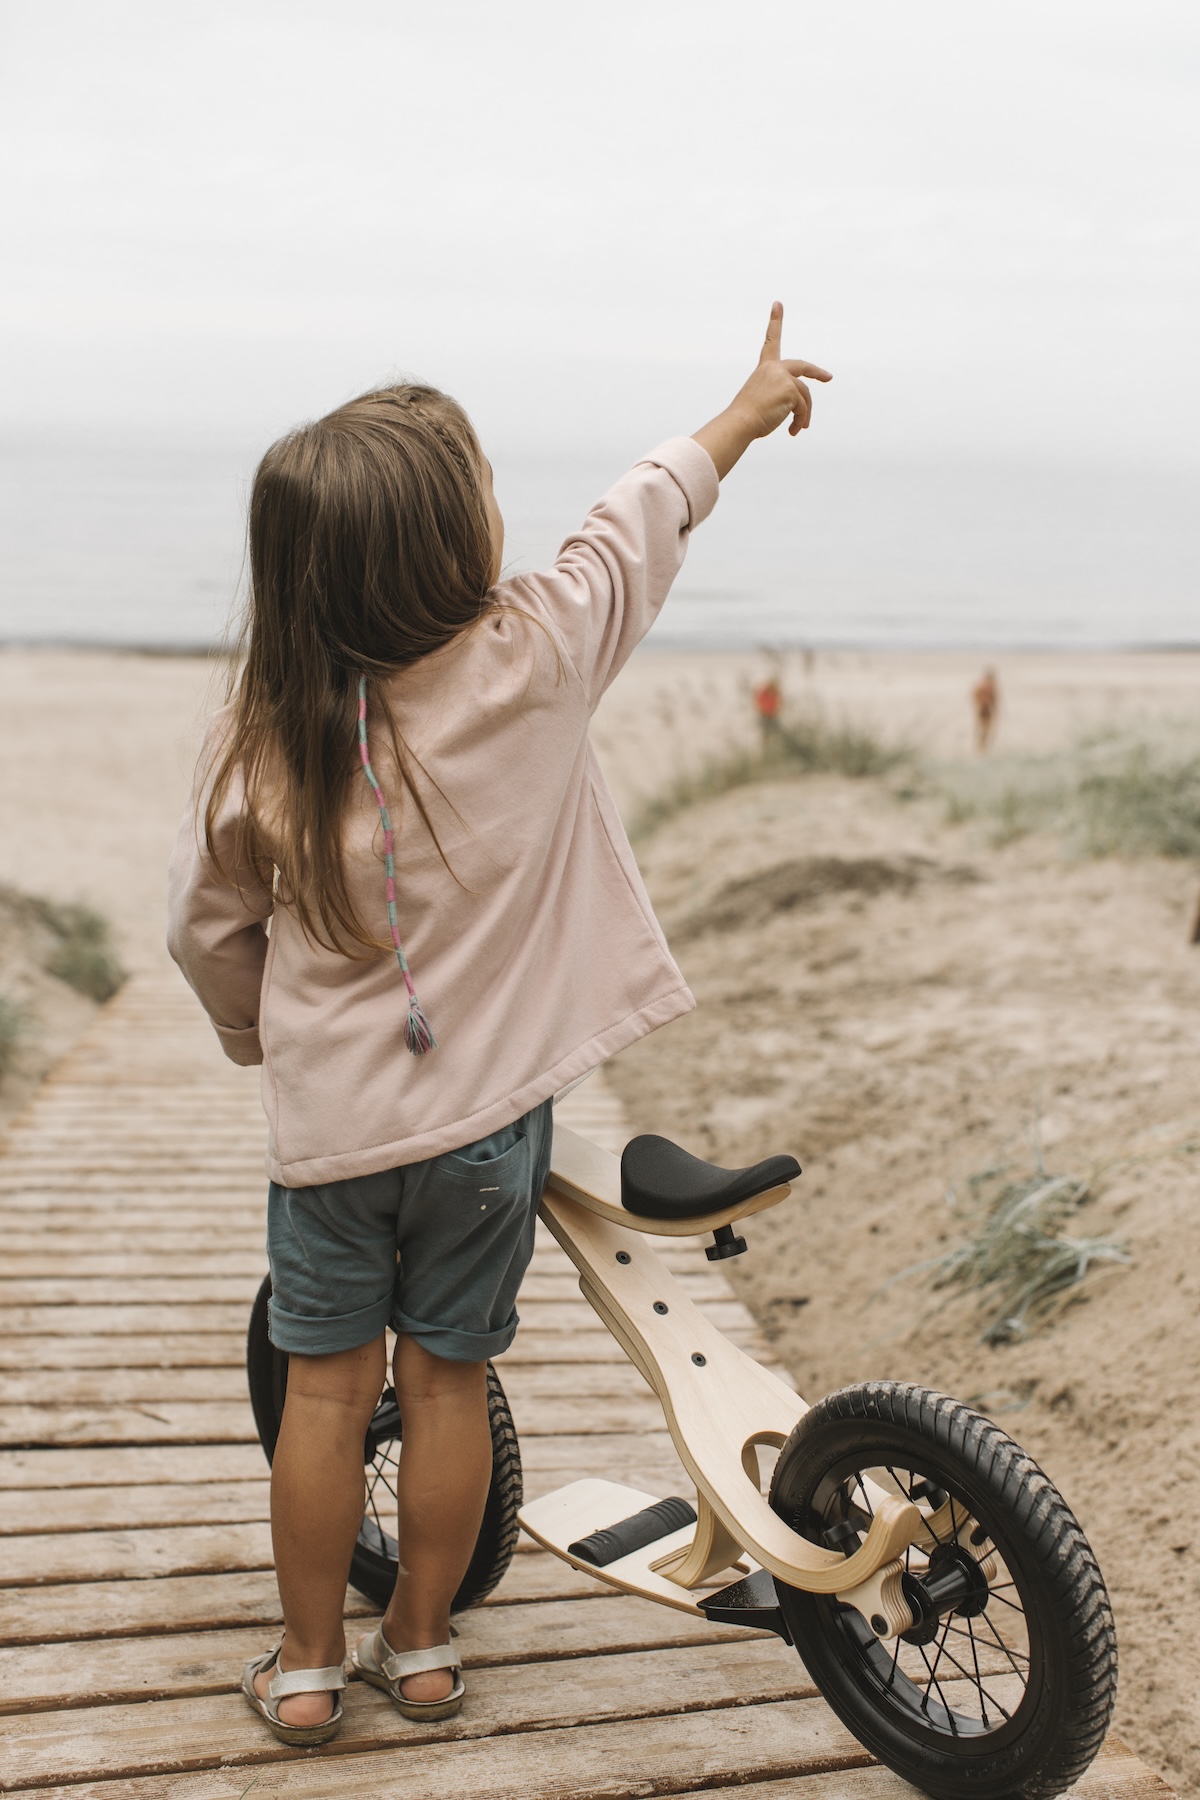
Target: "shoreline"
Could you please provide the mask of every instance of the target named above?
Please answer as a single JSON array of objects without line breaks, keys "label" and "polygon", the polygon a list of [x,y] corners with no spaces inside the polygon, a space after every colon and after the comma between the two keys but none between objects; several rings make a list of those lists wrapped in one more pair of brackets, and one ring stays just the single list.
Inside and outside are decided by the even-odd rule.
[{"label": "shoreline", "polygon": [[[682,638],[650,637],[640,643],[635,654],[655,657],[753,655],[859,655],[897,657],[973,656],[987,658],[1011,656],[1200,656],[1200,639],[1171,641],[1036,641],[952,640],[914,644],[897,640],[800,638],[784,641],[731,639],[696,644]],[[0,635],[0,655],[15,652],[106,654],[140,657],[222,660],[236,653],[236,647],[197,641],[126,642],[84,638],[47,638]]]}]

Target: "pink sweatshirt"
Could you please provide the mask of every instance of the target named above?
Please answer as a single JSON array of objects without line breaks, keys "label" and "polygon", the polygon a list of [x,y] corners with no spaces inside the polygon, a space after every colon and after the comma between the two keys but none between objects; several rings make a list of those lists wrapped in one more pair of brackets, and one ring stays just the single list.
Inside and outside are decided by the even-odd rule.
[{"label": "pink sweatshirt", "polygon": [[[504,581],[482,623],[390,678],[386,692],[404,739],[446,798],[422,780],[421,791],[454,874],[449,874],[373,727],[370,751],[395,824],[399,932],[438,1048],[414,1058],[403,1044],[406,993],[392,952],[359,961],[310,943],[291,909],[243,868],[240,889],[219,877],[201,841],[206,776],[227,715],[214,719],[169,869],[168,945],[234,1062],[262,1064],[271,1178],[293,1188],[341,1179],[433,1157],[497,1130],[648,1032],[691,1009],[695,1003],[665,944],[588,735],[589,716],[656,616],[684,559],[691,529],[709,515],[719,489],[708,453],[691,438],[676,438],[638,463],[597,504],[547,572]],[[381,825],[370,787],[357,771],[346,808],[344,850],[349,892],[359,918],[388,942]],[[215,822],[218,848],[227,867],[241,795],[233,790]]]}]

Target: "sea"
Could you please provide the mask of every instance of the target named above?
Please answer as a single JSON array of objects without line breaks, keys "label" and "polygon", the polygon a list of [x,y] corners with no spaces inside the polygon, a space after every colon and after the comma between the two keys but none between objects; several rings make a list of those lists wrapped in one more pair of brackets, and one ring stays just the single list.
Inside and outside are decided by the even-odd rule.
[{"label": "sea", "polygon": [[[767,647],[1054,649],[1187,646],[1200,645],[1200,537],[1194,473],[1146,468],[921,456],[855,460],[814,455],[803,442],[793,457],[752,452],[726,481],[717,510],[692,541],[684,567],[649,641],[650,647],[714,650]],[[45,433],[0,438],[0,642],[204,651],[229,640],[244,594],[245,511],[255,452],[247,445],[127,436],[117,440]],[[495,456],[496,491],[507,520],[507,572],[541,568],[622,468],[611,456]]]}]

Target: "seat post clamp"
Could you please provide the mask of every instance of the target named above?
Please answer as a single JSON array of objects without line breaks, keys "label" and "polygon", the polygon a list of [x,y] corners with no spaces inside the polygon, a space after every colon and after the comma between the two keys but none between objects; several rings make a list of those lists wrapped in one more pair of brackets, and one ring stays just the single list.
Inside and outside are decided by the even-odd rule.
[{"label": "seat post clamp", "polygon": [[713,1234],[713,1244],[705,1248],[706,1259],[713,1261],[722,1260],[745,1253],[748,1247],[745,1237],[735,1235],[731,1226],[727,1224],[716,1229]]}]

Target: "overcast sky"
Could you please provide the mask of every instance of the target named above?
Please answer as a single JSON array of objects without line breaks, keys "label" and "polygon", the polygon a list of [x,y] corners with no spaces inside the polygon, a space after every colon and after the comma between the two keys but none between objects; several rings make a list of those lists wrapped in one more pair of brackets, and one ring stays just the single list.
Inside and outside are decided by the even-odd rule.
[{"label": "overcast sky", "polygon": [[786,301],[785,351],[827,362],[837,381],[818,403],[828,446],[842,454],[942,453],[1195,464],[1200,406],[1200,255],[1196,187],[1200,133],[1200,7],[1170,0],[948,0],[722,0],[423,0],[203,0],[3,0],[0,93],[3,411],[10,425],[52,422],[266,436],[397,370],[412,370],[460,394],[489,442],[510,450],[624,446],[697,425],[722,403],[754,355],[771,299]]}]

